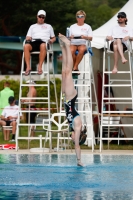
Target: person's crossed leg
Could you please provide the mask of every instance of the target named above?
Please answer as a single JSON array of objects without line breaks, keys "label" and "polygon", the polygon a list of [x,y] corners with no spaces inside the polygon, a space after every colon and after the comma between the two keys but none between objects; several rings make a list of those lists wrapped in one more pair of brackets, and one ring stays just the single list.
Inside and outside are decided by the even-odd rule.
[{"label": "person's crossed leg", "polygon": [[113,74],[114,72],[114,74],[118,72],[118,62],[120,56],[121,58],[121,60],[124,65],[127,61],[124,56],[123,49],[124,44],[122,44],[121,39],[115,39],[115,41],[113,43],[114,59],[114,67],[112,71]]}]

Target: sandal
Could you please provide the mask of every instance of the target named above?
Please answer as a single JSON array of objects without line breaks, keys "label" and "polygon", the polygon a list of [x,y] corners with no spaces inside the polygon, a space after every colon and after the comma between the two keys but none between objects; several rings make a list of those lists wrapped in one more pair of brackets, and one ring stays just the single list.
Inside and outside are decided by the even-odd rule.
[{"label": "sandal", "polygon": [[44,72],[42,70],[38,70],[37,73],[39,75],[40,75]]},{"label": "sandal", "polygon": [[80,70],[76,69],[72,71],[76,72],[78,72],[73,74],[75,75],[80,75],[79,71]]},{"label": "sandal", "polygon": [[30,74],[31,70],[27,70],[29,71],[25,71],[25,76],[28,76]]}]

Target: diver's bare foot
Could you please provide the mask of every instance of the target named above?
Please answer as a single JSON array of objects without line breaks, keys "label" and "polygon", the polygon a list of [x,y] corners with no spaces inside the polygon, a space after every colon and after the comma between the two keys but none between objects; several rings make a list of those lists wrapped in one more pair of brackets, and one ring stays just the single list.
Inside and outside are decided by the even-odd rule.
[{"label": "diver's bare foot", "polygon": [[84,166],[81,162],[80,159],[77,159],[77,166],[79,166],[83,167]]},{"label": "diver's bare foot", "polygon": [[77,166],[83,167],[84,166],[80,161],[79,163],[78,161]]},{"label": "diver's bare foot", "polygon": [[69,45],[70,47],[70,41],[63,35],[59,33],[59,39],[64,43],[66,44],[64,45]]},{"label": "diver's bare foot", "polygon": [[122,63],[125,64],[128,60],[127,61],[124,57],[124,59],[122,59]]},{"label": "diver's bare foot", "polygon": [[118,71],[116,67],[114,67],[112,71],[113,74],[117,73]]},{"label": "diver's bare foot", "polygon": [[65,46],[64,42],[59,38],[61,37],[58,37],[58,39],[60,46],[61,47]]}]

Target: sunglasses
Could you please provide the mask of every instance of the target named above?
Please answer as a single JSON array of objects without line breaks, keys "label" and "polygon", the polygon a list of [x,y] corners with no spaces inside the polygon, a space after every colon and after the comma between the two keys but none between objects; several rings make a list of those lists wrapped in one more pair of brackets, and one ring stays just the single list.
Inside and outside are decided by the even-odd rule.
[{"label": "sunglasses", "polygon": [[118,18],[126,18],[124,16],[120,15],[119,14]]},{"label": "sunglasses", "polygon": [[45,17],[40,15],[37,17],[44,19]]},{"label": "sunglasses", "polygon": [[84,18],[84,15],[78,15],[75,17],[80,18]]}]

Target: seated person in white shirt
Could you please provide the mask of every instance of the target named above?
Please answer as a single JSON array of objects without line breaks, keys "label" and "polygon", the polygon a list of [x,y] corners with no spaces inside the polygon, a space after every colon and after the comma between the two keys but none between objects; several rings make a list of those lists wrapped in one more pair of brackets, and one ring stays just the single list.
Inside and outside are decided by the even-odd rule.
[{"label": "seated person in white shirt", "polygon": [[27,76],[29,75],[31,71],[30,60],[30,52],[35,51],[40,51],[39,58],[38,70],[38,74],[40,75],[43,73],[42,69],[42,65],[46,56],[46,42],[48,43],[52,43],[56,40],[55,36],[54,31],[51,25],[44,22],[46,17],[46,12],[43,10],[39,10],[37,14],[37,23],[30,26],[30,27],[27,33],[26,37],[26,41],[24,47],[24,54],[26,65],[27,69],[26,67],[25,75]]},{"label": "seated person in white shirt", "polygon": [[[73,71],[77,71],[77,74],[79,74],[78,66],[83,57],[84,53],[87,49],[86,48],[86,40],[90,40],[91,42],[92,38],[93,34],[92,35],[92,30],[91,26],[85,23],[84,22],[86,17],[86,13],[82,10],[80,10],[76,13],[76,17],[77,23],[74,24],[70,26],[70,30],[69,35],[71,40],[71,44],[70,48],[72,53],[73,61]],[[78,54],[76,56],[75,54],[76,50],[78,50]]]},{"label": "seated person in white shirt", "polygon": [[133,37],[133,29],[131,27],[127,26],[127,17],[125,12],[119,12],[117,16],[118,20],[118,25],[113,26],[109,31],[107,36],[106,38],[111,41],[110,48],[113,52],[114,50],[114,66],[112,72],[113,73],[117,73],[118,69],[118,61],[120,55],[121,59],[121,60],[124,65],[127,61],[127,60],[124,55],[124,51],[127,50],[128,45],[127,41],[131,38]]},{"label": "seated person in white shirt", "polygon": [[[7,106],[3,109],[1,117],[0,125],[3,126],[12,126],[12,141],[15,141],[16,125],[17,124],[16,121],[18,118],[19,111],[19,107],[16,105],[15,104],[15,98],[12,96],[10,96],[8,100],[9,104],[9,106]],[[4,140],[9,140],[9,136],[10,134],[9,130],[4,130]],[[20,114],[20,118],[22,116],[21,112]]]}]

